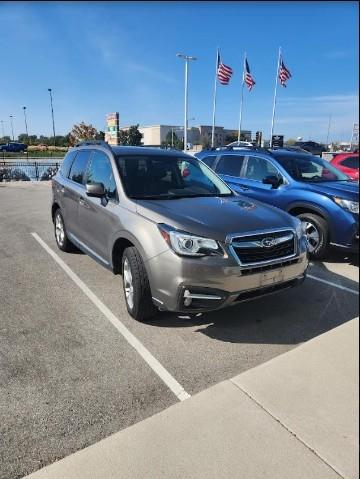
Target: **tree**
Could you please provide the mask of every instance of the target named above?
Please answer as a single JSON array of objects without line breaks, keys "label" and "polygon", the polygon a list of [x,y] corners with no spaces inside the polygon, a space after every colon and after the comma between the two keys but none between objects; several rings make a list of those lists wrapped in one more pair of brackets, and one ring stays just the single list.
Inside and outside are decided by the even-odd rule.
[{"label": "tree", "polygon": [[128,130],[120,130],[119,135],[119,141],[121,145],[135,146],[139,146],[143,143],[141,143],[142,135],[138,129],[139,125],[139,124],[135,125],[130,126]]},{"label": "tree", "polygon": [[18,141],[20,142],[28,145],[29,143],[29,136],[27,134],[23,133],[24,134],[19,134],[18,137]]},{"label": "tree", "polygon": [[130,127],[128,131],[128,145],[135,146],[139,146],[141,145],[142,135],[138,129],[139,125],[139,124],[131,126]]},{"label": "tree", "polygon": [[73,145],[81,141],[91,140],[95,140],[98,134],[98,132],[95,127],[94,127],[90,124],[88,125],[83,122],[74,125],[69,135],[70,144]]},{"label": "tree", "polygon": [[296,142],[296,140],[292,138],[290,138],[285,142],[287,143],[285,144],[290,146],[295,144]]},{"label": "tree", "polygon": [[171,131],[169,131],[166,136],[164,141],[162,143],[163,146],[168,146],[172,147],[176,149],[182,150],[183,148],[183,139],[178,138],[175,132]]}]

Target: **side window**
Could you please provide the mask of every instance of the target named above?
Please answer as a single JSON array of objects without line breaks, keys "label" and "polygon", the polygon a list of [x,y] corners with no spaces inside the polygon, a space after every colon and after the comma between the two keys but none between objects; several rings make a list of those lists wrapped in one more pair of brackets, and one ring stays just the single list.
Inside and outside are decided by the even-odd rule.
[{"label": "side window", "polygon": [[250,156],[248,159],[247,166],[245,174],[245,178],[258,181],[262,181],[266,177],[271,175],[276,176],[280,175],[279,171],[268,161],[264,159]]},{"label": "side window", "polygon": [[67,153],[61,164],[60,169],[60,174],[65,178],[67,178],[69,174],[70,169],[77,152],[78,151],[69,151],[71,152]]},{"label": "side window", "polygon": [[77,152],[77,153],[76,157],[71,167],[69,178],[73,181],[78,183],[80,184],[84,184],[84,180],[87,164],[89,157],[90,151],[88,150],[84,150]]},{"label": "side window", "polygon": [[212,155],[214,156],[209,156],[205,157],[202,159],[200,160],[202,161],[208,166],[212,169],[216,159],[216,155]]},{"label": "side window", "polygon": [[217,165],[216,170],[217,173],[232,176],[239,177],[244,160],[244,156],[234,155],[222,155]]},{"label": "side window", "polygon": [[352,156],[345,159],[340,163],[348,168],[359,169],[359,156]]},{"label": "side window", "polygon": [[86,183],[88,184],[99,183],[103,184],[109,199],[117,199],[116,183],[115,182],[113,171],[110,161],[106,154],[95,150],[91,158],[90,165],[88,169]]}]

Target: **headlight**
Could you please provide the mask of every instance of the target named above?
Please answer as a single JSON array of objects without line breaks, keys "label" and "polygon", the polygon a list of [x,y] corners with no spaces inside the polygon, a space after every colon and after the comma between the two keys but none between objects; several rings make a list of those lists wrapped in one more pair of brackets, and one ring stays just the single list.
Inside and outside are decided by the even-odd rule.
[{"label": "headlight", "polygon": [[296,227],[296,232],[298,239],[300,239],[304,236],[306,235],[306,222],[300,221],[300,219]]},{"label": "headlight", "polygon": [[163,237],[172,249],[179,255],[192,256],[194,257],[218,254],[223,255],[224,253],[217,241],[208,238],[200,237],[184,232],[176,230],[164,224],[159,224],[158,227]]},{"label": "headlight", "polygon": [[344,209],[349,211],[353,213],[359,214],[359,203],[357,202],[344,199],[337,197],[335,197],[333,198],[336,204],[337,204]]}]

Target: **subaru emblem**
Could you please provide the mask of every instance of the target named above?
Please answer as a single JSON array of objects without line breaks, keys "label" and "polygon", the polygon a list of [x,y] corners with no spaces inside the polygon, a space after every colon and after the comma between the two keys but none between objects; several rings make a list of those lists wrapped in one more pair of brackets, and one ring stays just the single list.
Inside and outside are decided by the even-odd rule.
[{"label": "subaru emblem", "polygon": [[270,248],[276,245],[276,239],[272,237],[265,237],[261,242],[261,246],[265,248]]}]

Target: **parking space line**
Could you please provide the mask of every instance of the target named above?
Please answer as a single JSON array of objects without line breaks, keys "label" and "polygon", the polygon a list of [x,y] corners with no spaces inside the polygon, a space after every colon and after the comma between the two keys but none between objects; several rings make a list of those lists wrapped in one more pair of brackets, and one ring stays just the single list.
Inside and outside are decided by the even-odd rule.
[{"label": "parking space line", "polygon": [[176,380],[162,365],[148,350],[125,326],[110,310],[70,268],[40,237],[36,232],[30,233],[34,238],[57,263],[92,302],[103,314],[120,333],[126,340],[140,355],[144,360],[176,396],[181,401],[191,397]]},{"label": "parking space line", "polygon": [[318,277],[308,274],[307,273],[307,278],[311,278],[312,279],[326,284],[340,289],[344,290],[353,294],[359,295],[359,292],[357,291],[338,284],[333,282],[328,281]]}]

